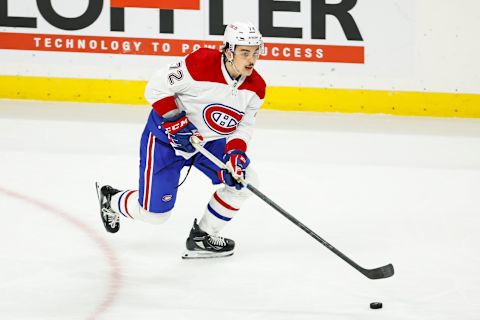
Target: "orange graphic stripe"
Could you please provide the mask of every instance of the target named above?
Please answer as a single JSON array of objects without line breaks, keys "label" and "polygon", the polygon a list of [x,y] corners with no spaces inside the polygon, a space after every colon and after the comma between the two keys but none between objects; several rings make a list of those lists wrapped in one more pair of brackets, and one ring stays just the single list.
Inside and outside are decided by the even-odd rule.
[{"label": "orange graphic stripe", "polygon": [[170,9],[181,9],[200,10],[200,0],[111,0],[111,7],[120,8],[125,8],[129,7],[138,8],[147,8]]},{"label": "orange graphic stripe", "polygon": [[[115,54],[144,55],[171,56],[184,56],[202,47],[207,47],[219,50],[223,44],[219,41],[145,38],[110,37],[104,36],[62,35],[50,34],[13,33],[0,32],[0,49],[70,52]],[[364,46],[348,46],[305,44],[267,43],[260,59],[264,60],[297,61],[349,63],[364,64]]]}]

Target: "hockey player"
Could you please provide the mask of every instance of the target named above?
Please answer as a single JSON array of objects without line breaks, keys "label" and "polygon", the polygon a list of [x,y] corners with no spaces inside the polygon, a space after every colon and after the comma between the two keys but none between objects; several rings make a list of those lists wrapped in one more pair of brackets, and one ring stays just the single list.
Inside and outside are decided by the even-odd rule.
[{"label": "hockey player", "polygon": [[[164,223],[174,210],[181,169],[192,166],[200,170],[215,184],[224,184],[211,197],[199,222],[195,219],[186,243],[187,249],[183,257],[188,258],[227,256],[234,254],[234,241],[217,235],[236,214],[251,193],[235,179],[242,175],[250,184],[257,185],[257,177],[251,166],[246,152],[252,133],[256,113],[263,103],[266,85],[263,79],[253,68],[263,49],[262,36],[251,23],[231,23],[225,29],[222,51],[204,48],[197,50],[178,62],[159,70],[147,84],[145,96],[153,107],[141,138],[139,190],[120,191],[109,186],[96,184],[102,219],[107,232],[116,233],[120,226],[120,216],[152,223]],[[226,170],[220,170],[194,148],[190,141],[192,135],[198,136],[207,150],[226,163],[234,174]]]}]

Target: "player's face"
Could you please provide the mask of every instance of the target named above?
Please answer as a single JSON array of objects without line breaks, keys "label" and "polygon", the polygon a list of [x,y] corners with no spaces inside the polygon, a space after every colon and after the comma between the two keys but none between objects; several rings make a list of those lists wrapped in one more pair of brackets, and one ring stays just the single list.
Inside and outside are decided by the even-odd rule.
[{"label": "player's face", "polygon": [[240,73],[245,76],[249,76],[253,73],[254,66],[260,55],[259,46],[247,46],[239,45],[235,47],[234,60],[235,65]]}]

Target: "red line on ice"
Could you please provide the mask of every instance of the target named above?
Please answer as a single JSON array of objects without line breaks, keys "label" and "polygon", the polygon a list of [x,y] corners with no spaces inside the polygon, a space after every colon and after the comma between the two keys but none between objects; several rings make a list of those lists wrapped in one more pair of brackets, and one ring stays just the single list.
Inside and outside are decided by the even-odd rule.
[{"label": "red line on ice", "polygon": [[71,225],[85,233],[102,251],[106,257],[111,271],[107,294],[86,319],[96,319],[98,317],[112,306],[119,293],[121,284],[121,268],[114,250],[105,239],[98,235],[94,230],[84,223],[61,210],[39,200],[30,197],[23,194],[8,190],[0,186],[0,193],[31,204],[62,219]]}]

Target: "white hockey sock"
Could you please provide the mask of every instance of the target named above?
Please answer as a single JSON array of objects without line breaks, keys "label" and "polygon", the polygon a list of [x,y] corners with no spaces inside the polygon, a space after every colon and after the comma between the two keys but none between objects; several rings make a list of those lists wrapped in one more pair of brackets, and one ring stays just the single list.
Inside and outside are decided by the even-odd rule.
[{"label": "white hockey sock", "polygon": [[139,212],[138,195],[138,190],[126,190],[118,193],[112,196],[111,203],[111,207],[114,211],[119,213],[126,218],[135,219],[138,212]]},{"label": "white hockey sock", "polygon": [[208,204],[204,214],[199,223],[199,227],[204,231],[210,234],[218,234],[224,227],[235,215],[235,214],[240,208],[238,199],[235,199],[238,195],[223,188],[215,192]]},{"label": "white hockey sock", "polygon": [[138,201],[138,190],[126,190],[118,193],[112,197],[111,203],[111,207],[114,211],[119,213],[126,218],[138,220],[144,222],[151,224],[161,224],[167,221],[171,215],[171,211],[160,213],[154,213],[144,210],[140,205]]},{"label": "white hockey sock", "polygon": [[[251,196],[251,192],[245,188],[238,190],[233,187],[225,186],[215,192],[208,204],[206,209],[199,223],[199,227],[204,231],[210,234],[218,234],[236,214],[246,200]],[[254,170],[248,166],[246,178],[247,182],[255,186],[258,186],[258,178]]]}]

